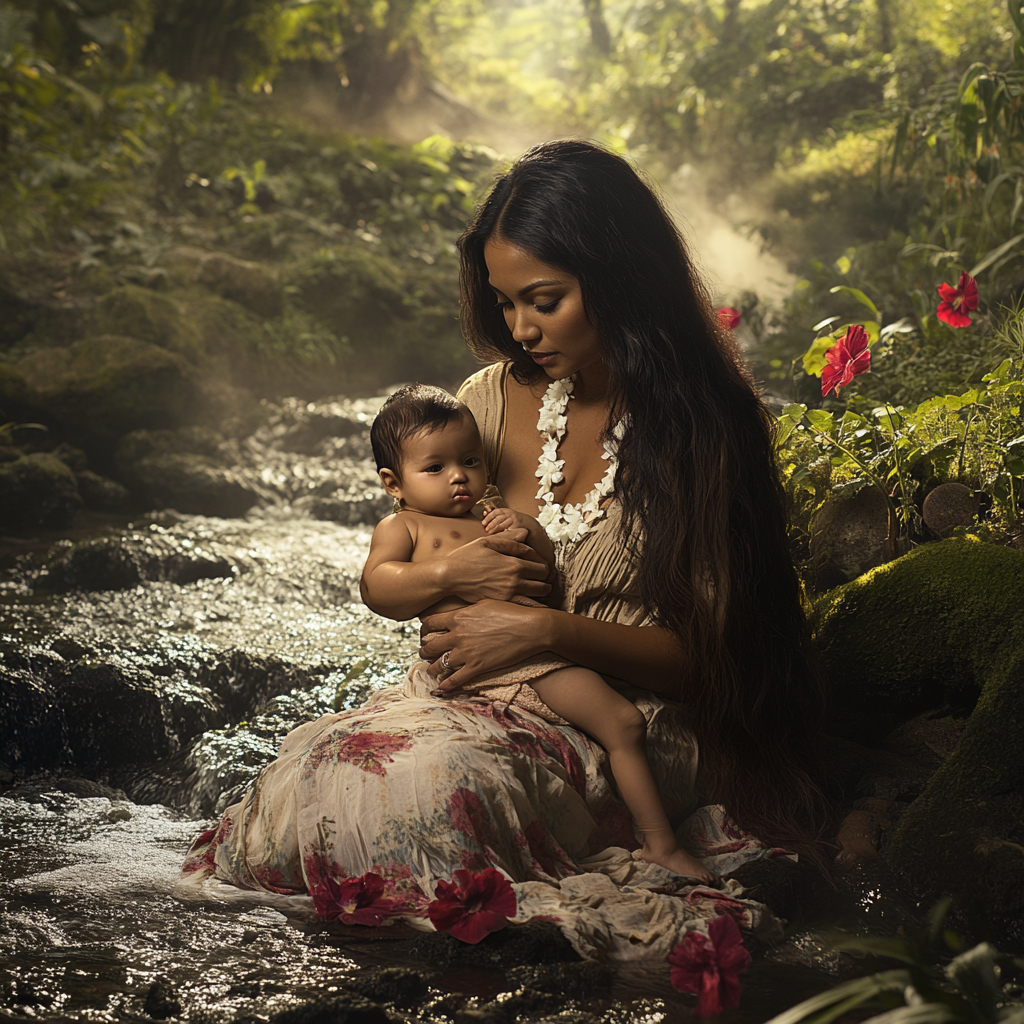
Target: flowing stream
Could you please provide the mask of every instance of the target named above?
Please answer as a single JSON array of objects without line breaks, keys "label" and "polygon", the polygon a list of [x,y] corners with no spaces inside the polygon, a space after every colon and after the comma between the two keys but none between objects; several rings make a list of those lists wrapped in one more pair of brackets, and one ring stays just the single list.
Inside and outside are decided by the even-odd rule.
[{"label": "flowing stream", "polygon": [[[253,1024],[316,998],[346,996],[349,1008],[310,1021],[548,1021],[623,1024],[690,1020],[694,999],[673,992],[664,962],[609,969],[580,963],[552,926],[507,930],[472,948],[442,935],[419,935],[400,927],[372,931],[319,924],[308,900],[247,893],[214,883],[195,888],[178,879],[186,847],[270,760],[289,727],[335,708],[356,706],[374,689],[397,682],[416,653],[418,627],[384,620],[359,604],[357,582],[372,528],[313,519],[290,494],[235,520],[161,512],[91,525],[72,537],[3,542],[0,581],[0,705],[5,706],[7,764],[0,766],[0,1018],[92,1021],[165,1019]],[[780,946],[755,952],[740,1008],[727,1021],[759,1022],[860,969],[849,957],[829,951],[815,926],[794,924]],[[875,871],[850,875],[839,892],[812,886],[791,904],[807,920],[888,934],[917,915]],[[330,451],[304,456],[267,445],[251,457],[262,475],[319,480]],[[349,500],[367,502],[365,451],[348,484]]]}]

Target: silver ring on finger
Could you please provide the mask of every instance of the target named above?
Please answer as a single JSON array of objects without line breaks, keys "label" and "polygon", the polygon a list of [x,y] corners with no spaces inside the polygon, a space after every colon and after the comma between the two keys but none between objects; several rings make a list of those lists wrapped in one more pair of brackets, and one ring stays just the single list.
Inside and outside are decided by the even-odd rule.
[{"label": "silver ring on finger", "polygon": [[440,663],[445,675],[451,674],[454,670],[449,663],[450,651],[445,651],[440,658]]}]

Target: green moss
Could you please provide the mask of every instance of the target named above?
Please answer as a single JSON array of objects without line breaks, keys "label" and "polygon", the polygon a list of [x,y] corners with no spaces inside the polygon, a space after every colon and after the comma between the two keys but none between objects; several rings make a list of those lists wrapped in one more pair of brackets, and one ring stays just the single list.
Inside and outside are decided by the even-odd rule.
[{"label": "green moss", "polygon": [[137,339],[177,353],[195,364],[204,354],[203,339],[191,319],[185,316],[180,304],[175,298],[135,285],[124,285],[109,292],[100,299],[93,312],[89,327],[92,334],[119,335]]},{"label": "green moss", "polygon": [[85,339],[67,348],[39,349],[20,361],[16,368],[29,383],[33,400],[50,418],[85,444],[112,439],[137,428],[175,427],[192,419],[201,393],[193,368],[177,354],[134,338],[108,335]]},{"label": "green moss", "polygon": [[814,644],[832,688],[835,732],[863,741],[875,741],[911,715],[946,703],[970,705],[1007,644],[1022,635],[1024,610],[1024,554],[971,539],[956,539],[922,546],[907,556],[872,570],[856,580],[826,593],[814,605]]},{"label": "green moss", "polygon": [[37,527],[62,527],[68,525],[82,504],[73,473],[60,459],[50,453],[34,453],[0,465],[0,528],[15,529],[29,529]]},{"label": "green moss", "polygon": [[932,895],[952,894],[962,915],[998,925],[1024,917],[1024,700],[1024,554],[965,538],[927,545],[823,596],[815,606],[815,645],[834,693],[832,731],[866,743],[878,742],[894,725],[918,712],[950,704],[971,714],[959,744],[899,820],[888,848],[889,860],[919,888]]}]

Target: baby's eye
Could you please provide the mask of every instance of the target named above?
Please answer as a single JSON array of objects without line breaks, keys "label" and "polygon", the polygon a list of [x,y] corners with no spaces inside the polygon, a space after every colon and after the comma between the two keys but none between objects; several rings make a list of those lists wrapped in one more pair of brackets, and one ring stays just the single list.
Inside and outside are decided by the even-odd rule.
[{"label": "baby's eye", "polygon": [[478,457],[468,457],[464,462],[464,466],[468,468],[473,468],[481,463],[481,459]]},{"label": "baby's eye", "polygon": [[431,473],[435,474],[441,472],[443,468],[441,464],[435,464],[425,468],[423,471],[427,473]]}]

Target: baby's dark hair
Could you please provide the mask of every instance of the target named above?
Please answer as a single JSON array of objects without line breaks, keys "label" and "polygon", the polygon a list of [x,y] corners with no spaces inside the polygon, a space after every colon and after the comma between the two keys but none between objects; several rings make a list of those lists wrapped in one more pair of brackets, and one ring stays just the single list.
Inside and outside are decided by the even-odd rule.
[{"label": "baby's dark hair", "polygon": [[468,407],[440,387],[418,384],[409,384],[394,392],[384,404],[371,425],[370,437],[373,454],[378,471],[387,467],[401,479],[402,446],[406,439],[421,431],[433,432],[445,428],[452,420],[469,414]]}]

